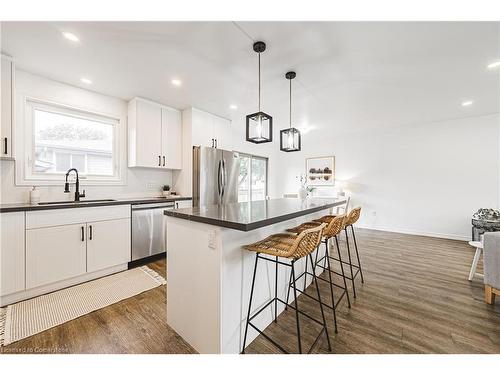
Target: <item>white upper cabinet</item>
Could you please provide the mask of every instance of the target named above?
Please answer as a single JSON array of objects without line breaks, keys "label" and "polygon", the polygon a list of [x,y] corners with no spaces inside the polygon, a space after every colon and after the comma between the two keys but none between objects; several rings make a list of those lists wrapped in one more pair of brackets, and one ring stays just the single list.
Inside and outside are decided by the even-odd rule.
[{"label": "white upper cabinet", "polygon": [[193,108],[191,111],[192,141],[192,146],[200,146],[222,148],[228,150],[232,149],[231,121],[204,111]]},{"label": "white upper cabinet", "polygon": [[129,102],[128,115],[129,167],[143,167],[169,169],[177,169],[181,167],[181,144],[182,140],[180,111],[140,98],[135,98]]},{"label": "white upper cabinet", "polygon": [[191,122],[192,146],[215,147],[215,142],[213,128],[213,120],[212,115],[206,112],[198,110],[193,108],[191,112]]},{"label": "white upper cabinet", "polygon": [[166,160],[162,160],[162,164],[165,161],[165,167],[172,169],[182,169],[182,133],[181,112],[167,107],[162,107],[162,144],[163,156]]},{"label": "white upper cabinet", "polygon": [[231,121],[221,117],[217,116],[213,116],[214,137],[216,140],[216,147],[227,150],[232,150],[233,145],[232,142]]},{"label": "white upper cabinet", "polygon": [[14,64],[11,60],[3,56],[1,58],[1,75],[0,79],[1,83],[1,115],[0,119],[1,123],[0,130],[1,143],[0,150],[0,157],[12,157],[12,136],[13,96],[13,86]]}]

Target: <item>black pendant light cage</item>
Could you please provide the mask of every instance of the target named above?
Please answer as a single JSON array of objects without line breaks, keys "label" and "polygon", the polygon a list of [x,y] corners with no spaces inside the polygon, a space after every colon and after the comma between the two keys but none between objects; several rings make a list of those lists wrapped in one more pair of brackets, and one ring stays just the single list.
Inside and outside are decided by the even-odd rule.
[{"label": "black pendant light cage", "polygon": [[272,142],[273,134],[273,120],[271,116],[261,111],[261,103],[260,99],[261,93],[261,78],[260,55],[266,48],[266,44],[260,41],[253,44],[253,50],[258,53],[258,112],[250,114],[246,116],[246,141],[258,144],[263,143]]},{"label": "black pendant light cage", "polygon": [[290,83],[290,87],[289,91],[290,97],[289,103],[290,107],[289,110],[290,122],[290,126],[288,129],[284,129],[280,131],[280,150],[286,152],[295,152],[301,150],[301,136],[300,131],[292,126],[292,106],[291,97],[292,99],[291,90],[291,81],[296,77],[296,73],[292,71],[285,73],[286,80],[287,78]]}]

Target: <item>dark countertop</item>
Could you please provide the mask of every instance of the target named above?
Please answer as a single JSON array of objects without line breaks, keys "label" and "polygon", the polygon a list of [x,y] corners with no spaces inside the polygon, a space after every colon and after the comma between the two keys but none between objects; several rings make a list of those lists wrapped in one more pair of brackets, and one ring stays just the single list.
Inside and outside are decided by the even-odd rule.
[{"label": "dark countertop", "polygon": [[31,211],[55,209],[65,209],[70,208],[91,207],[106,206],[132,204],[144,204],[168,202],[193,199],[190,197],[172,196],[168,198],[159,197],[139,198],[126,198],[109,201],[89,202],[84,199],[79,202],[69,201],[66,203],[39,205],[32,205],[28,203],[18,203],[0,204],[0,212],[8,212]]},{"label": "dark countertop", "polygon": [[336,199],[314,198],[303,200],[296,198],[283,198],[270,200],[228,204],[224,205],[213,205],[201,207],[195,207],[173,210],[164,210],[165,215],[198,222],[244,231],[250,231],[259,228],[295,218],[340,205],[345,204],[346,199]]}]

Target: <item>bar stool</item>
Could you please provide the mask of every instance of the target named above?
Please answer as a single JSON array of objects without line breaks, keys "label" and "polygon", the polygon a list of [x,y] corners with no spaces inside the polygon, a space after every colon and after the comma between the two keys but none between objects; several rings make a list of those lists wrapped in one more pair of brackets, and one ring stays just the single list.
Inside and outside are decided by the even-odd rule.
[{"label": "bar stool", "polygon": [[[299,315],[300,313],[323,327],[311,346],[309,353],[313,349],[324,331],[328,344],[328,348],[331,352],[331,346],[324,313],[316,277],[314,276],[322,319],[321,321],[298,309],[297,292],[297,288],[294,282],[293,287],[295,300],[294,306],[288,304],[277,296],[278,264],[291,267],[291,275],[295,281],[295,262],[300,259],[305,257],[309,257],[312,264],[312,256],[311,254],[321,241],[323,230],[326,225],[321,225],[304,231],[298,235],[294,235],[289,233],[283,233],[272,235],[261,241],[248,245],[242,247],[250,251],[256,252],[255,264],[253,274],[251,290],[245,329],[242,353],[245,353],[246,340],[249,326],[253,328],[283,352],[288,353],[281,345],[276,342],[254,325],[251,321],[273,302],[275,305],[274,314],[275,312],[274,321],[277,322],[277,303],[278,301],[294,309],[295,313],[297,332],[299,353],[302,353],[301,333],[300,328]],[[264,260],[276,263],[275,286],[275,296],[256,312],[251,315],[251,311],[255,282],[257,266],[259,260]],[[279,258],[289,259],[291,263],[286,263],[279,260]],[[261,255],[264,254],[274,257],[274,259]]]},{"label": "bar stool", "polygon": [[[340,261],[341,274],[333,271],[330,266],[329,241],[335,237],[340,260],[341,256],[337,236],[344,228],[347,217],[346,215],[332,216],[329,215],[329,221],[323,232],[322,241],[325,245],[325,255],[318,260],[319,246],[316,251],[315,261],[313,265],[313,273],[308,272],[307,258],[306,263],[305,271],[296,278],[295,283],[304,276],[304,281],[302,293],[306,295],[305,291],[307,284],[306,280],[308,275],[313,276],[315,266],[318,266],[324,270],[328,271],[328,280],[320,276],[316,276],[318,279],[329,283],[332,303],[331,306],[323,301],[323,305],[333,310],[335,333],[338,333],[337,321],[336,316],[336,311],[343,297],[346,296],[349,308],[351,307],[346,280],[344,272],[343,263]],[[301,224],[293,228],[287,229],[288,232],[299,234],[305,230],[326,224],[326,217],[323,217],[325,222],[314,221]],[[336,284],[332,279],[331,274],[332,272],[343,277],[343,286]],[[335,300],[333,290],[333,285],[343,290],[337,302]],[[292,280],[290,280],[287,295],[287,303],[288,301]],[[319,264],[324,260],[325,266]],[[307,295],[313,299],[314,297]]]},{"label": "bar stool", "polygon": [[[331,257],[335,260],[345,264],[349,266],[350,270],[350,276],[344,276],[351,281],[352,285],[354,298],[356,298],[355,279],[359,274],[361,277],[361,282],[364,283],[364,279],[359,255],[357,243],[353,226],[353,224],[357,222],[360,216],[361,211],[361,207],[356,207],[351,210],[347,216],[346,222],[344,228],[347,249],[348,251],[348,262],[343,261],[340,257],[338,258]],[[350,227],[352,233],[357,261],[357,264],[353,264],[351,256],[348,229]],[[331,219],[327,216],[326,216],[318,220],[318,222],[326,222]],[[338,247],[338,241],[337,244]]]}]

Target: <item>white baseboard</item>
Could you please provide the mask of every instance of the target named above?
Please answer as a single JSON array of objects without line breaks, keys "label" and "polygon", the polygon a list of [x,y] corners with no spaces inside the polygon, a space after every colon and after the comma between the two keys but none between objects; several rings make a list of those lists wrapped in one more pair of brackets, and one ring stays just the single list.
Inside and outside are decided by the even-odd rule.
[{"label": "white baseboard", "polygon": [[406,234],[423,236],[439,238],[456,240],[469,242],[471,240],[470,236],[463,236],[459,235],[438,233],[430,232],[423,232],[410,230],[406,229],[396,228],[390,228],[373,226],[363,225],[355,225],[356,228],[375,230],[383,231],[388,232],[392,232]]}]

